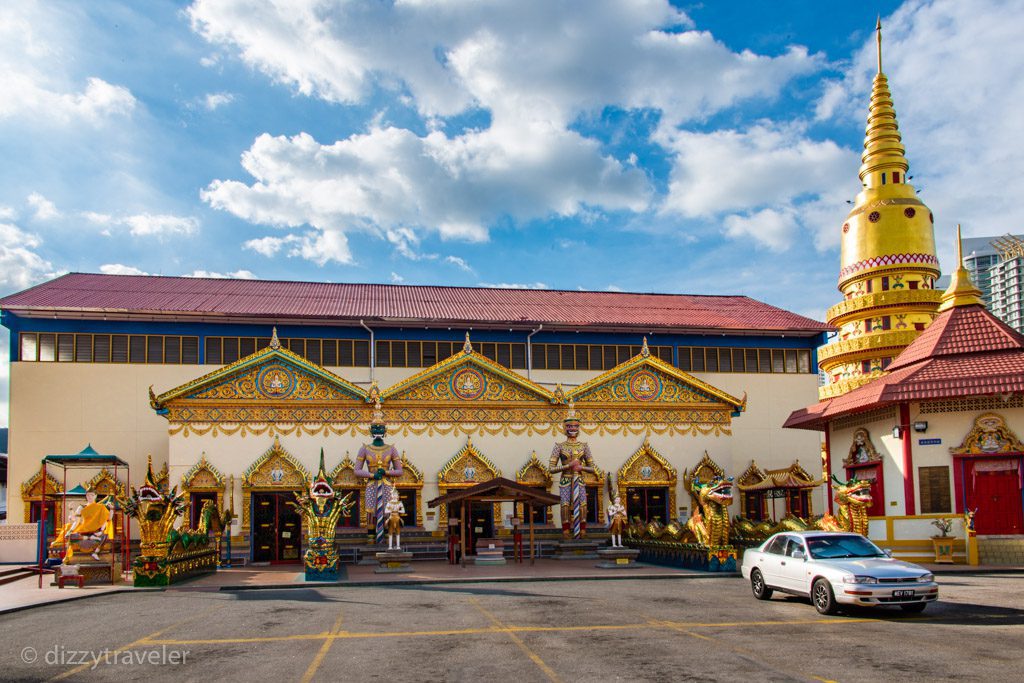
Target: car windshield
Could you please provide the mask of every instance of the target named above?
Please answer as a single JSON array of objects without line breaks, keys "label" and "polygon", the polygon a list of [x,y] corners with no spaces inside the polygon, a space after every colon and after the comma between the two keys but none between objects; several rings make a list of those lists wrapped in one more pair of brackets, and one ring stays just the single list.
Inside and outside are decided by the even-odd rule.
[{"label": "car windshield", "polygon": [[812,558],[819,559],[858,558],[883,557],[885,553],[864,537],[852,535],[838,535],[834,536],[824,536],[810,537],[806,539],[809,552]]}]

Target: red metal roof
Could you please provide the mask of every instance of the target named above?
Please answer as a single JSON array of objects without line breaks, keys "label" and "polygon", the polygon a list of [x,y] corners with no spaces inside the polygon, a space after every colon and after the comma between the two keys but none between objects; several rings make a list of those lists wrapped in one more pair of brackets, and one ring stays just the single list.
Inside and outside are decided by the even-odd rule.
[{"label": "red metal roof", "polygon": [[841,416],[904,402],[1024,392],[1024,337],[1012,330],[980,305],[953,308],[939,315],[925,331],[898,356],[888,368],[888,374],[845,394],[793,412],[783,426],[787,427],[823,430],[829,421]]},{"label": "red metal roof", "polygon": [[273,281],[71,273],[0,300],[0,308],[17,312],[83,316],[89,314],[174,315],[240,318],[385,321],[393,324],[434,322],[559,327],[613,327],[727,330],[752,333],[777,332],[811,335],[832,329],[825,324],[743,296],[683,295],[605,292]]}]

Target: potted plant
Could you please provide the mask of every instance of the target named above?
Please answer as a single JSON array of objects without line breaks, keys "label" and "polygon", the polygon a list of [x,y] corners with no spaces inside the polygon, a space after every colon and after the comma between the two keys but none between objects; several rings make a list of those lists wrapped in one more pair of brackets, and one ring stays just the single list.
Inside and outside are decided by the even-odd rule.
[{"label": "potted plant", "polygon": [[932,521],[932,525],[939,530],[941,535],[931,537],[932,540],[936,563],[953,563],[953,543],[956,537],[948,536],[953,524],[952,519],[946,518],[940,518]]}]

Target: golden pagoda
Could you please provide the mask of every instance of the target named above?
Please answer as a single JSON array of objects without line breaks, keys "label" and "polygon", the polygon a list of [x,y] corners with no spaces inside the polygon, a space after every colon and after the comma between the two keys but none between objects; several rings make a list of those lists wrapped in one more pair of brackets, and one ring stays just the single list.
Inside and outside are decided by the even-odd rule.
[{"label": "golden pagoda", "polygon": [[934,217],[907,179],[908,168],[887,79],[882,70],[881,23],[876,24],[878,67],[873,83],[859,178],[863,187],[842,227],[841,264],[838,286],[844,301],[828,309],[826,320],[839,329],[836,339],[818,349],[819,365],[827,381],[819,390],[821,400],[843,394],[883,374],[894,357],[917,337],[935,316],[942,295],[932,287],[940,274],[933,232]]}]

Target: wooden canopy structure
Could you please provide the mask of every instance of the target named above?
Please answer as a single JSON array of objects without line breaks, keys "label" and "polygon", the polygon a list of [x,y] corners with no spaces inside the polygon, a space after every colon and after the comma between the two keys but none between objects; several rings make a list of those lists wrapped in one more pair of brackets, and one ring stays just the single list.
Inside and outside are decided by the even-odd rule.
[{"label": "wooden canopy structure", "polygon": [[[431,508],[449,506],[453,503],[462,503],[461,508],[460,530],[461,564],[465,567],[466,547],[466,513],[468,506],[472,501],[493,503],[510,502],[520,503],[533,507],[538,505],[547,507],[560,504],[560,497],[502,477],[497,477],[470,487],[457,489],[431,500],[426,504]],[[531,566],[535,563],[535,545],[533,515],[529,514],[529,554]]]}]

